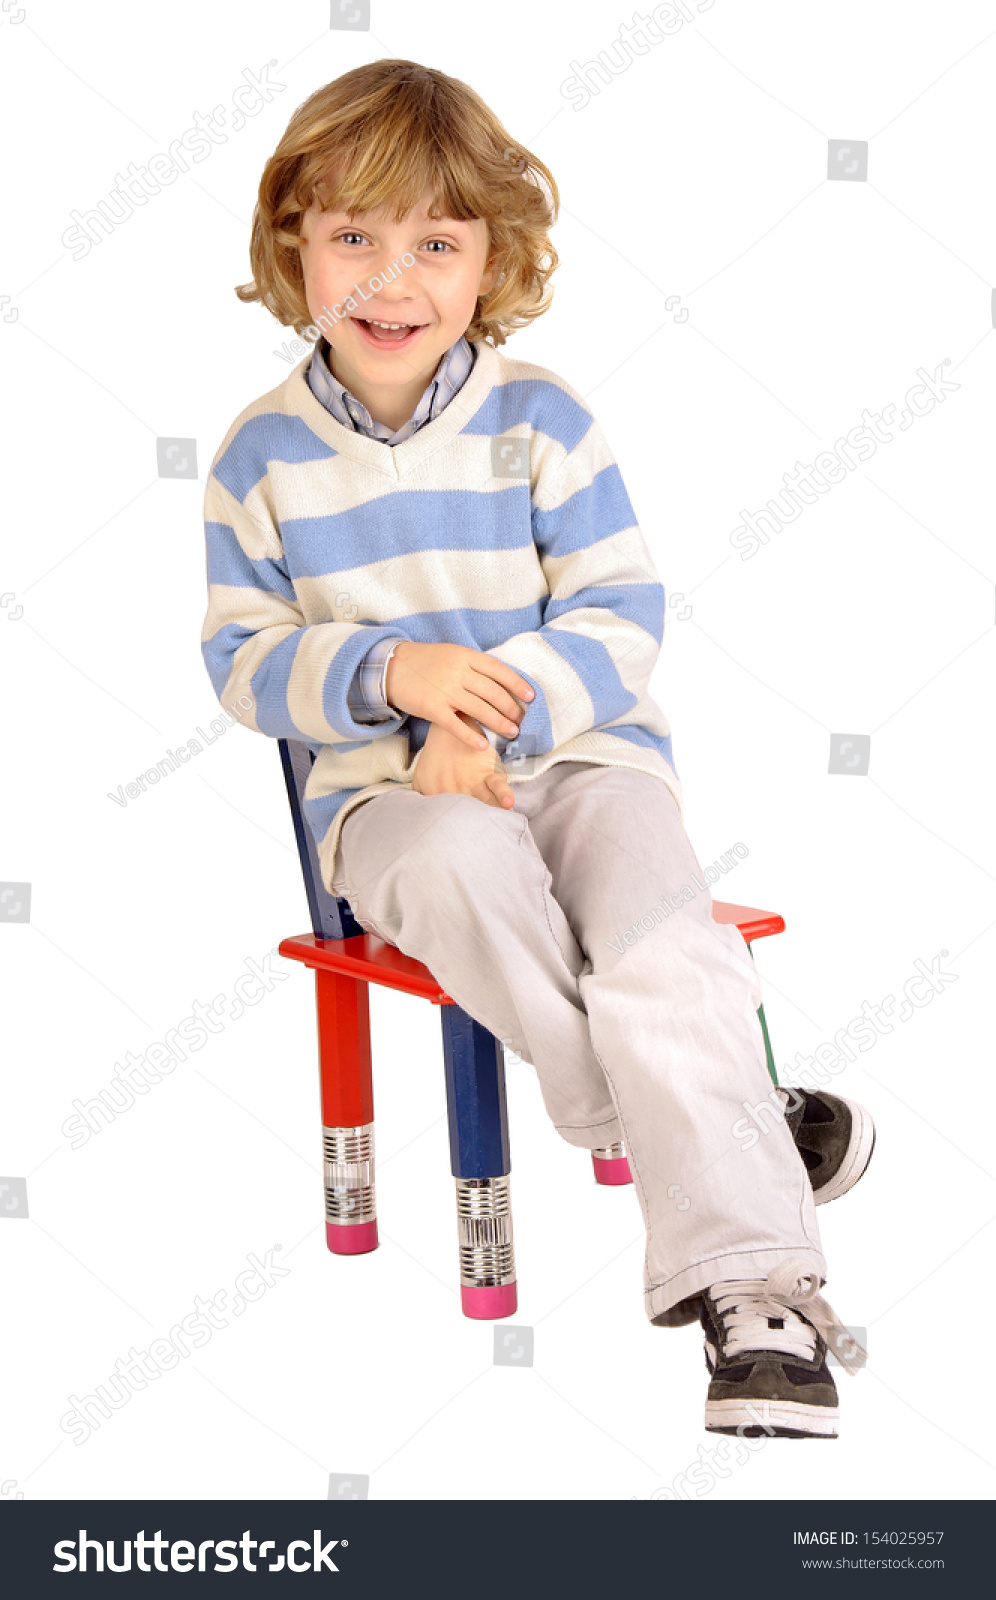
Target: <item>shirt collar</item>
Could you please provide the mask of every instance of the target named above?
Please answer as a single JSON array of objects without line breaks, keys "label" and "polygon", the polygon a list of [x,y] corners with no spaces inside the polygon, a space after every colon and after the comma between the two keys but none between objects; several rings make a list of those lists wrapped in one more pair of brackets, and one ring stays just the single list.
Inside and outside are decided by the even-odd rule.
[{"label": "shirt collar", "polygon": [[308,382],[313,394],[340,423],[356,431],[393,446],[402,443],[441,412],[466,381],[476,361],[476,350],[463,334],[446,352],[420,399],[411,418],[396,431],[372,419],[367,408],[341,384],[331,371],[326,358],[327,342],[323,337],[316,344],[308,370]]}]

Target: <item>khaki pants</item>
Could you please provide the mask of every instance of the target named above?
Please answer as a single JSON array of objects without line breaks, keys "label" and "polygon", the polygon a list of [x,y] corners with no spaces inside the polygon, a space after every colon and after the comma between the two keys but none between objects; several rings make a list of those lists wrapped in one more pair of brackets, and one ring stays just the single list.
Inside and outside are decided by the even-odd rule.
[{"label": "khaki pants", "polygon": [[[624,1140],[647,1232],[644,1277],[646,1315],[651,1319],[716,1281],[763,1277],[789,1254],[826,1279],[810,1179],[781,1116],[763,1116],[764,1135],[744,1140],[744,1105],[765,1101],[772,1089],[757,1010],[762,988],[740,931],[713,921],[711,894],[666,783],[641,771],[576,761],[556,763],[540,776],[513,782],[514,808],[506,811],[465,795],[422,795],[407,786],[374,797],[346,817],[337,849],[333,885],[365,928],[423,962],[454,1001],[535,1069],[552,1124],[568,1143],[588,1150]],[[733,879],[719,897],[738,901]]]}]

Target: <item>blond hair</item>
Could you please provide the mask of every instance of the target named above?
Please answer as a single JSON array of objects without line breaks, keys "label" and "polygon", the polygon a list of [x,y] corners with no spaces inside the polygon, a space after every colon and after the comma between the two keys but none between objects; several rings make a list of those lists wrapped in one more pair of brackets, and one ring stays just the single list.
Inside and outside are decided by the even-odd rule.
[{"label": "blond hair", "polygon": [[427,187],[435,196],[431,216],[486,220],[489,233],[489,258],[496,266],[492,289],[479,299],[465,337],[501,345],[510,331],[525,326],[549,309],[553,293],[547,283],[560,262],[547,231],[557,219],[560,201],[553,174],[536,156],[514,141],[488,106],[468,85],[437,70],[404,59],[384,59],[355,68],[319,89],[298,107],[263,172],[253,218],[250,253],[253,281],[234,289],[241,302],[260,302],[284,325],[292,325],[299,336],[314,325],[307,303],[298,246],[304,214],[312,207],[355,215],[385,207],[397,224],[418,205]]}]

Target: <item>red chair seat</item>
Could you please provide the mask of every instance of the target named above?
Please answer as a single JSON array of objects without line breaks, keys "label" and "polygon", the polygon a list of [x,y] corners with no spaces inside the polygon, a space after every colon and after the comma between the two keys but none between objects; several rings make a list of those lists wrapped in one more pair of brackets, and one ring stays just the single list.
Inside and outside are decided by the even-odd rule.
[{"label": "red chair seat", "polygon": [[[310,968],[336,972],[428,999],[435,1004],[454,1004],[425,965],[377,936],[368,932],[348,939],[322,939],[310,934],[287,938],[278,946],[279,954],[286,958],[301,961]],[[780,915],[754,908],[713,900],[714,921],[736,925],[747,942],[784,931],[786,923]]]},{"label": "red chair seat", "polygon": [[426,966],[373,934],[366,933],[345,939],[319,939],[313,933],[284,939],[278,947],[279,954],[286,958],[301,961],[310,968],[338,973],[431,1000],[434,1004],[455,1004],[435,980]]}]

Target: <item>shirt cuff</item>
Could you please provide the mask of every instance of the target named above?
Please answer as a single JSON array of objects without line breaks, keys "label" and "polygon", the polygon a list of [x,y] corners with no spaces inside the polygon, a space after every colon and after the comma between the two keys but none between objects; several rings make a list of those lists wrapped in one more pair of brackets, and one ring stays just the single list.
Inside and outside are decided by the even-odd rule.
[{"label": "shirt cuff", "polygon": [[381,639],[370,649],[358,664],[348,691],[347,700],[350,712],[356,722],[377,724],[393,720],[404,721],[404,715],[389,704],[386,697],[386,680],[388,663],[396,646],[405,636]]},{"label": "shirt cuff", "polygon": [[382,641],[384,651],[378,686],[378,698],[385,709],[393,715],[401,715],[395,708],[391,706],[387,699],[387,678],[388,666],[398,643],[403,641],[401,636],[392,640]]}]

